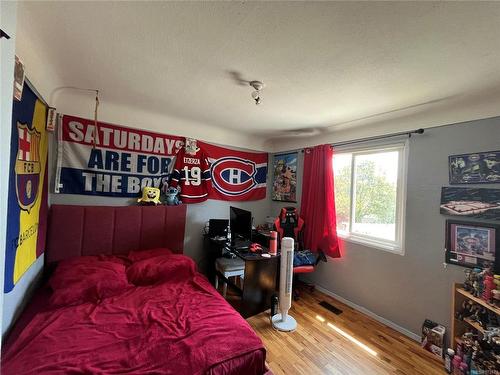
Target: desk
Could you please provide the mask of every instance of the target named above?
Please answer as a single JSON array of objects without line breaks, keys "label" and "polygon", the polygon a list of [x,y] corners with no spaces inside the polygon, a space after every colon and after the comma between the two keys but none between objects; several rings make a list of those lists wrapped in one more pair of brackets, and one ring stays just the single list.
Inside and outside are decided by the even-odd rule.
[{"label": "desk", "polygon": [[[239,251],[230,246],[227,246],[226,241],[218,241],[205,237],[205,250],[209,251],[209,261],[211,262],[209,272],[210,281],[213,283],[215,278],[215,259],[221,256],[226,250],[234,254],[245,262],[245,274],[243,282],[243,288],[241,289],[232,282],[226,279],[219,273],[218,276],[226,281],[226,282],[241,293],[241,301],[240,314],[245,318],[255,315],[270,308],[272,295],[277,293],[277,281],[279,261],[279,255],[269,258],[263,257],[259,254],[247,252]],[[263,249],[267,252],[267,248]]]},{"label": "desk", "polygon": [[270,231],[260,231],[254,230],[252,233],[252,240],[257,243],[258,243],[262,246],[267,247],[269,246],[270,238]]}]

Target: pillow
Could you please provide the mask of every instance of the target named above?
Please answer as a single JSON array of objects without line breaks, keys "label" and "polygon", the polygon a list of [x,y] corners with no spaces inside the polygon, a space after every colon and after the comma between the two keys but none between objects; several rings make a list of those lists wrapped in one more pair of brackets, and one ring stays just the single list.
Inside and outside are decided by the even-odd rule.
[{"label": "pillow", "polygon": [[63,264],[69,266],[76,265],[84,263],[94,263],[100,261],[106,261],[121,264],[127,266],[132,262],[128,259],[126,255],[107,255],[101,254],[99,255],[81,256],[77,257],[73,257],[59,262],[58,265]]},{"label": "pillow", "polygon": [[54,306],[62,306],[80,304],[88,302],[96,303],[100,300],[117,295],[130,286],[127,280],[125,270],[125,265],[115,260],[103,260],[99,257],[81,257],[62,261],[58,265],[54,274],[49,281],[49,285],[52,289],[53,293],[50,299],[50,304]]},{"label": "pillow", "polygon": [[145,259],[172,254],[171,250],[167,248],[154,248],[154,249],[131,251],[128,255],[128,259],[133,262],[139,261]]},{"label": "pillow", "polygon": [[192,259],[180,254],[169,254],[171,255],[158,256],[141,260],[134,263],[129,267],[128,267],[126,272],[128,281],[132,284],[140,286],[152,285],[169,281],[184,281],[191,278],[195,273],[195,264]]}]

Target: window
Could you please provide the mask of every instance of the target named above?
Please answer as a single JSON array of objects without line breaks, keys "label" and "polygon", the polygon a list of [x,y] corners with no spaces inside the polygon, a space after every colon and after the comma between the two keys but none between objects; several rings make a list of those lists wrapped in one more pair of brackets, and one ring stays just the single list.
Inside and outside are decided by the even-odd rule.
[{"label": "window", "polygon": [[341,238],[374,247],[403,254],[403,243],[406,169],[405,144],[398,144],[374,148],[341,150],[336,152],[333,159],[335,198],[337,221],[337,233]]}]

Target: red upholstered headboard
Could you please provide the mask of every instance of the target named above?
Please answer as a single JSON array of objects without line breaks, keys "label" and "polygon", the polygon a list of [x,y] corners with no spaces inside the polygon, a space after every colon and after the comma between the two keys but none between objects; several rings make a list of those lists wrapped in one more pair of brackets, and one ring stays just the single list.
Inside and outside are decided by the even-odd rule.
[{"label": "red upholstered headboard", "polygon": [[177,253],[182,253],[183,249],[186,215],[186,206],[130,206],[124,207],[61,205],[52,205],[50,209],[47,239],[47,247],[45,255],[46,262],[50,263],[75,256],[105,254],[127,254],[129,251],[162,247],[166,247]]}]

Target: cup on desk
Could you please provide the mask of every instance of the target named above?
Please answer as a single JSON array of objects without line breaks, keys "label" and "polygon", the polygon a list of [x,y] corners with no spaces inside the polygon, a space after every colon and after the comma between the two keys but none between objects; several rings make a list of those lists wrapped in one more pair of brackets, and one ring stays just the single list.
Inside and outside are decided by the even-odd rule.
[{"label": "cup on desk", "polygon": [[270,231],[269,251],[269,254],[272,255],[277,255],[277,232],[275,231]]}]

